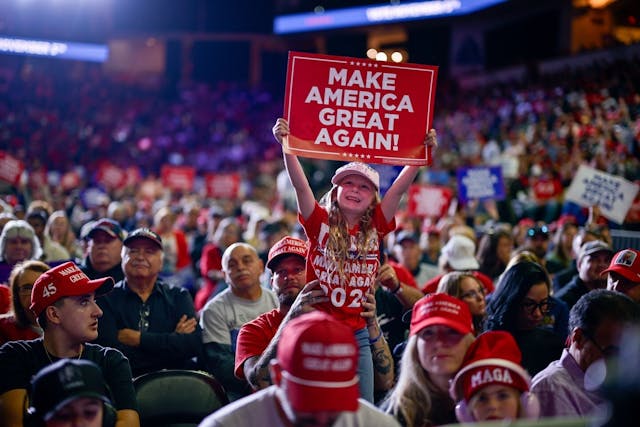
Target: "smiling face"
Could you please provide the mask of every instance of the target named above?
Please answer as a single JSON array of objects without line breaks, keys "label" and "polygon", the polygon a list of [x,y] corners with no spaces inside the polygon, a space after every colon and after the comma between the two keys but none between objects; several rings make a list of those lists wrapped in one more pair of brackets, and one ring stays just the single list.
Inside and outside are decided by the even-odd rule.
[{"label": "smiling face", "polygon": [[376,189],[372,182],[360,175],[355,174],[351,174],[342,179],[338,185],[337,200],[338,204],[345,215],[355,215],[359,216],[363,214],[372,203],[376,194]]},{"label": "smiling face", "polygon": [[512,420],[518,418],[520,403],[520,391],[513,387],[500,384],[493,384],[482,388],[472,396],[469,402],[469,407],[475,421],[497,420],[508,419]]}]

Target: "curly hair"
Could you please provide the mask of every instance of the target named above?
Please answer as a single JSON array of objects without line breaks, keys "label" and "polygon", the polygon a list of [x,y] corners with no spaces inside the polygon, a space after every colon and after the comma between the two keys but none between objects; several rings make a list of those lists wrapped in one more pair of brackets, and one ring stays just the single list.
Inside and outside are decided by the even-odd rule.
[{"label": "curly hair", "polygon": [[372,202],[360,218],[355,244],[356,254],[351,253],[351,240],[346,220],[337,202],[337,186],[335,186],[321,198],[320,204],[326,206],[328,210],[329,231],[325,251],[327,259],[327,272],[330,278],[334,273],[338,275],[341,286],[347,286],[346,280],[347,276],[344,270],[345,262],[355,259],[365,261],[370,249],[378,246],[379,238],[377,231],[373,225],[373,213],[380,200],[377,193]]}]

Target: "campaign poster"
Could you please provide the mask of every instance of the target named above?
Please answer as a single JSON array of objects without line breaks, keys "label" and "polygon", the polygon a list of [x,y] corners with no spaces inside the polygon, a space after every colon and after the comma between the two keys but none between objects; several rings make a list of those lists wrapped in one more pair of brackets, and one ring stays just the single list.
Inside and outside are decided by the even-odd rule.
[{"label": "campaign poster", "polygon": [[20,178],[22,174],[25,169],[24,163],[18,159],[3,151],[0,151],[0,180],[10,183],[12,185],[16,186],[19,184]]},{"label": "campaign poster", "polygon": [[239,174],[219,174],[211,173],[205,175],[205,184],[207,196],[216,199],[235,199],[239,197],[241,179]]},{"label": "campaign poster", "polygon": [[195,176],[195,170],[193,167],[183,166],[179,166],[163,165],[161,169],[161,177],[163,186],[172,190],[192,192]]},{"label": "campaign poster", "polygon": [[460,201],[465,203],[471,200],[501,200],[505,198],[505,189],[502,174],[501,166],[495,166],[493,167],[478,167],[458,168],[456,172],[458,188],[458,197]]},{"label": "campaign poster", "polygon": [[581,165],[565,195],[565,199],[572,201],[583,207],[599,206],[602,215],[619,224],[623,223],[626,215],[630,208],[639,190],[640,186],[629,181],[619,176],[612,175],[585,165]]},{"label": "campaign poster", "polygon": [[407,207],[407,213],[411,216],[415,216],[427,218],[430,217],[441,217],[446,215],[452,199],[453,193],[451,189],[447,187],[422,184],[414,184],[409,187]]},{"label": "campaign poster", "polygon": [[285,152],[299,156],[323,159],[397,165],[429,165],[431,161],[431,150],[424,145],[425,137],[432,124],[438,67],[418,64],[383,62],[365,59],[295,52],[290,52],[289,56],[284,108],[284,116],[289,122],[290,134],[283,142]]},{"label": "campaign poster", "polygon": [[117,189],[125,186],[127,179],[126,175],[124,170],[108,162],[105,162],[100,165],[96,178],[96,181],[103,186],[108,189]]}]

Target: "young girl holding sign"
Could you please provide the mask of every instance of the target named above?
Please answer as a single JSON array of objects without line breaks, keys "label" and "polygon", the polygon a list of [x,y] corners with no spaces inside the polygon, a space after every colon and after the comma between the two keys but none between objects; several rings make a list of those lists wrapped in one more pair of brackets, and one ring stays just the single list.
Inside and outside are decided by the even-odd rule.
[{"label": "young girl holding sign", "polygon": [[[296,194],[300,222],[304,228],[310,244],[307,260],[307,281],[317,278],[326,296],[322,301],[315,300],[315,307],[330,314],[353,327],[360,349],[359,366],[360,390],[363,398],[373,402],[373,370],[370,346],[381,337],[370,339],[362,313],[362,304],[376,279],[379,262],[379,247],[381,239],[395,228],[395,213],[401,198],[418,173],[420,166],[405,166],[381,200],[379,194],[379,177],[376,171],[364,163],[352,162],[337,169],[332,179],[333,188],[317,202],[297,156],[285,153],[283,149],[284,163]],[[289,134],[289,124],[284,118],[278,118],[272,132],[281,145],[284,137]],[[431,147],[437,147],[436,130],[431,130],[425,139],[425,144]],[[400,288],[400,284],[389,292],[397,293]]]}]

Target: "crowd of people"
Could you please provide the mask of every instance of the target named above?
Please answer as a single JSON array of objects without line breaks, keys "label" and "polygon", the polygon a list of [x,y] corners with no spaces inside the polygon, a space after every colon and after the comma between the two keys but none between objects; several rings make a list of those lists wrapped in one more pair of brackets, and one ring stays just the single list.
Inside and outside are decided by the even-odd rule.
[{"label": "crowd of people", "polygon": [[[522,85],[494,86],[469,94],[452,88],[440,97],[433,131],[425,135],[425,144],[437,147],[433,168],[406,167],[383,194],[378,171],[362,163],[348,163],[330,172],[332,164],[280,153],[289,124],[278,116],[279,98],[264,90],[246,90],[234,85],[181,87],[177,97],[106,80],[97,67],[79,65],[63,76],[16,60],[0,85],[0,148],[25,163],[28,171],[80,172],[82,187],[66,188],[55,181],[34,187],[27,177],[6,189],[0,220],[0,368],[0,418],[16,426],[35,416],[46,422],[80,417],[79,400],[93,408],[82,416],[120,426],[140,425],[132,379],[162,369],[199,369],[218,379],[232,402],[203,421],[204,426],[262,423],[267,416],[278,426],[313,421],[326,425],[385,425],[426,426],[464,421],[565,416],[590,417],[605,424],[607,396],[600,384],[587,384],[590,370],[617,359],[625,331],[640,321],[640,250],[612,247],[611,228],[637,229],[639,221],[633,208],[623,225],[605,220],[596,205],[586,210],[562,201],[562,192],[581,163],[637,182],[639,174],[640,97],[637,61],[594,65],[568,77],[548,76]],[[242,198],[213,200],[200,192],[171,192],[157,185],[151,194],[135,185],[102,190],[102,199],[90,202],[84,191],[97,185],[96,172],[105,158],[123,168],[135,166],[152,182],[163,164],[192,164],[199,172],[240,170],[244,184]],[[416,218],[405,213],[401,199],[414,180],[454,186],[457,166],[502,164],[508,184],[506,201],[462,204],[442,218]],[[44,399],[41,390],[69,389],[50,373],[58,369],[73,372],[87,382],[65,400]]]}]

